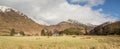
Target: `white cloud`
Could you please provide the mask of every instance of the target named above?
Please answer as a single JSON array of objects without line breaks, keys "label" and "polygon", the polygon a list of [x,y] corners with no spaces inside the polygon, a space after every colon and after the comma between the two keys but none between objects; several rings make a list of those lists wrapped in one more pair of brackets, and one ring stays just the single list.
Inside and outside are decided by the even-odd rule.
[{"label": "white cloud", "polygon": [[78,20],[80,22],[85,23],[100,24],[107,21],[112,21],[117,20],[111,16],[112,15],[102,13],[103,9],[101,8],[97,10],[92,10],[92,7],[95,6],[102,5],[104,2],[104,0],[75,0],[72,2],[86,2],[88,3],[84,6],[78,5],[73,5],[66,2],[68,1],[64,0],[18,0],[20,1],[16,0],[12,1],[8,0],[0,0],[0,5],[10,6],[15,8],[21,11],[26,14],[31,18],[37,22],[39,23],[50,24],[55,24],[65,20],[72,19]]}]

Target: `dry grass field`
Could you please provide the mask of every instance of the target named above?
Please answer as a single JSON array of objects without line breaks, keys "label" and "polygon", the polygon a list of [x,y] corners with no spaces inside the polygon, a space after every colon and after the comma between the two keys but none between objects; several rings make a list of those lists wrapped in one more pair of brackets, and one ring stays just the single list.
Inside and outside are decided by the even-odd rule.
[{"label": "dry grass field", "polygon": [[51,37],[45,36],[27,36],[23,37],[9,36],[0,36],[0,49],[120,49],[120,36],[60,36],[56,37],[52,36]]}]

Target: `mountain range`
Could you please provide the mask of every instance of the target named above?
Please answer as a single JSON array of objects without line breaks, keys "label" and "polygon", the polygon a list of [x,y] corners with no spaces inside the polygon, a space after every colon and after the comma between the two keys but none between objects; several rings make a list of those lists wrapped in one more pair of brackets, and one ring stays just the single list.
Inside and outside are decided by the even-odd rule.
[{"label": "mountain range", "polygon": [[[102,27],[100,26],[105,26],[109,24],[109,23],[105,23],[96,27],[96,25],[90,24],[85,24],[81,23],[76,20],[68,19],[70,20],[60,22],[60,23],[53,25],[48,26],[46,25],[39,24],[34,21],[26,15],[23,13],[22,13],[19,11],[13,8],[4,6],[0,6],[0,35],[9,34],[12,29],[13,29],[17,32],[23,31],[23,33],[24,31],[26,35],[41,35],[42,30],[50,31],[50,32],[54,33],[63,31],[70,28],[77,28],[77,30],[79,30],[84,33],[87,34],[96,34],[94,33],[98,31],[101,30]],[[102,32],[97,32],[100,33]],[[112,25],[110,22],[111,25],[110,26]],[[96,29],[97,31],[95,31]],[[89,33],[90,32],[92,33]]]},{"label": "mountain range", "polygon": [[73,28],[77,28],[83,32],[86,33],[85,31],[89,32],[89,31],[95,27],[95,26],[91,24],[92,25],[82,24],[84,23],[79,23],[79,22],[75,20],[70,19],[66,21],[63,21],[55,25],[46,26],[45,29],[51,31],[53,32],[51,33],[55,33],[57,31],[58,32],[62,31],[66,29]]}]

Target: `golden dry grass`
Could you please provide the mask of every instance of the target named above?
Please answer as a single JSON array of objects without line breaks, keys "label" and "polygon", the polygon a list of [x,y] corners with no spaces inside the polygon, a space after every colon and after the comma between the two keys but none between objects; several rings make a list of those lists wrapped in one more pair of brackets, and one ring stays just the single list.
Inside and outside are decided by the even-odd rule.
[{"label": "golden dry grass", "polygon": [[74,37],[70,36],[63,36],[55,37],[53,36],[48,38],[47,36],[31,36],[27,37],[29,36],[21,37],[17,37],[13,36],[15,37],[7,36],[0,36],[0,49],[120,49],[120,37],[118,36],[78,36]]}]

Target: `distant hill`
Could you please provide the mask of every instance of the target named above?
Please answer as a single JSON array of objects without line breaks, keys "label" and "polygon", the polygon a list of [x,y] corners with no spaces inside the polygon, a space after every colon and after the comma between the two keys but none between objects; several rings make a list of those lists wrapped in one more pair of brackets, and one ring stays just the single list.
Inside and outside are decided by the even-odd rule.
[{"label": "distant hill", "polygon": [[75,20],[69,19],[69,20],[61,22],[55,25],[46,26],[45,30],[52,31],[50,32],[54,33],[66,30],[67,29],[73,28],[77,28],[77,30],[79,30],[84,33],[86,34],[88,32],[95,27],[95,26],[91,24],[92,25],[88,25],[81,23],[79,23],[79,22]]},{"label": "distant hill", "polygon": [[107,22],[96,27],[92,30],[91,29],[90,34],[95,35],[120,35],[120,21],[118,21],[111,23],[112,22]]},{"label": "distant hill", "polygon": [[0,33],[6,33],[10,32],[11,29],[15,29],[17,31],[24,31],[26,35],[27,34],[32,34],[41,33],[41,31],[44,27],[44,25],[42,25],[38,24],[29,18],[27,18],[29,17],[19,11],[9,7],[1,6],[0,7]]}]

